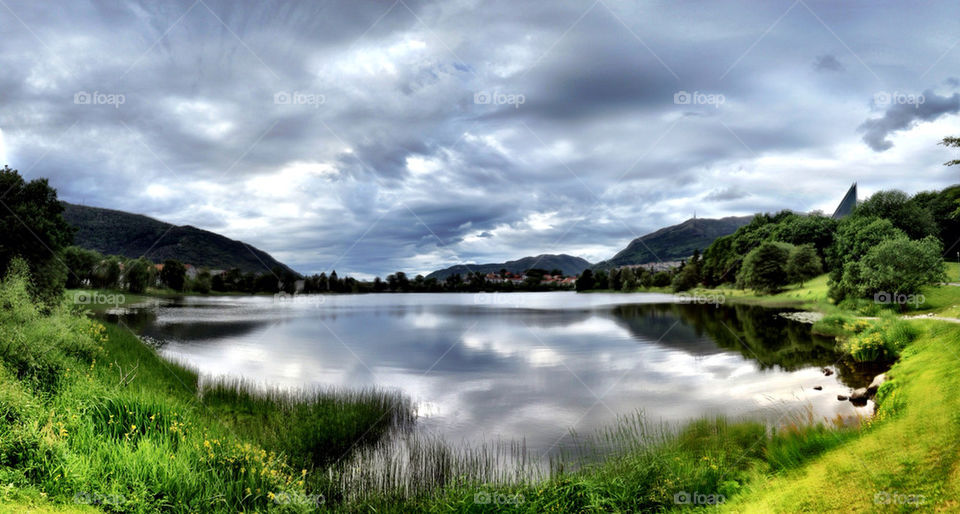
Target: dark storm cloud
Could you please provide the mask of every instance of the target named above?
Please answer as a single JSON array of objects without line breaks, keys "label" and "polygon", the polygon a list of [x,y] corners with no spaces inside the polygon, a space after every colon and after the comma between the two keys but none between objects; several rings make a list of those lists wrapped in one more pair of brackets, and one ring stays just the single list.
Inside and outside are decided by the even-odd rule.
[{"label": "dark storm cloud", "polygon": [[[609,257],[634,237],[689,217],[734,215],[786,207],[809,211],[842,186],[871,172],[874,190],[896,182],[901,162],[866,168],[834,149],[862,138],[875,150],[889,148],[892,133],[904,138],[918,122],[941,122],[957,111],[958,98],[930,92],[916,109],[893,105],[873,120],[864,101],[889,83],[907,90],[947,82],[960,60],[943,41],[917,35],[950,32],[957,6],[931,3],[926,10],[900,10],[897,4],[815,2],[714,5],[683,1],[649,5],[609,0],[594,3],[429,1],[369,2],[182,2],[89,3],[8,1],[0,13],[5,38],[0,54],[0,147],[10,164],[30,177],[47,176],[65,200],[143,213],[172,222],[201,226],[254,244],[304,272],[329,270],[382,275],[396,270],[425,271],[461,262],[491,262],[547,252],[580,254],[594,262]],[[946,185],[935,167],[948,158],[932,150],[921,158],[925,190]],[[74,102],[77,93],[123,96],[121,105]],[[816,184],[798,194],[796,182]]]},{"label": "dark storm cloud", "polygon": [[882,117],[869,119],[863,122],[858,130],[864,132],[863,141],[876,151],[881,152],[893,147],[893,143],[887,139],[890,134],[897,131],[907,130],[917,123],[923,121],[932,121],[944,115],[957,113],[960,108],[960,94],[956,93],[950,96],[941,96],[929,89],[920,94],[903,93],[895,92],[891,93],[883,92],[875,94],[874,101],[887,108]]},{"label": "dark storm cloud", "polygon": [[829,71],[836,72],[845,70],[845,68],[835,56],[830,54],[823,55],[817,56],[813,66],[816,71]]}]

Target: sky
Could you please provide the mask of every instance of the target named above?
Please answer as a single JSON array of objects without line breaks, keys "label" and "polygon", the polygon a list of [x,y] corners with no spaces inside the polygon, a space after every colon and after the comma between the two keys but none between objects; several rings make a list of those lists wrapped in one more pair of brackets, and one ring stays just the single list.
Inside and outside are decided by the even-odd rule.
[{"label": "sky", "polygon": [[250,243],[303,273],[336,272],[366,278],[402,270],[413,275],[460,263],[496,262],[544,253],[569,253],[595,262],[612,256],[633,238],[692,217],[718,217],[784,210],[832,212],[851,183],[858,182],[861,199],[878,190],[896,188],[912,193],[957,184],[957,169],[943,166],[957,151],[937,144],[945,135],[960,135],[960,37],[956,30],[960,3],[927,1],[921,6],[879,1],[652,2],[416,1],[263,2],[255,4],[209,0],[154,2],[47,2],[0,0],[0,160],[30,179],[46,176],[65,201],[144,214],[167,222],[192,225]]}]

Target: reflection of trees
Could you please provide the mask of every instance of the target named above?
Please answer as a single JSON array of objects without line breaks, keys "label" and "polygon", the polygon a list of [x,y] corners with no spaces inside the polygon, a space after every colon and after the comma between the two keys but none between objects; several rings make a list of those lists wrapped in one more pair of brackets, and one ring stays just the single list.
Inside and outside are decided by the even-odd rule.
[{"label": "reflection of trees", "polygon": [[[777,314],[783,310],[750,305],[721,306],[690,304],[638,304],[616,306],[611,312],[618,323],[628,329],[635,337],[644,341],[658,341],[662,345],[696,354],[715,353],[721,349],[735,351],[747,358],[756,361],[762,369],[777,367],[790,371],[813,366],[835,366],[842,383],[858,388],[864,380],[868,383],[873,376],[873,367],[854,363],[837,351],[835,340],[811,334],[810,325],[788,320]],[[679,323],[663,338],[663,333],[679,319]],[[675,337],[670,335],[679,332]]]}]

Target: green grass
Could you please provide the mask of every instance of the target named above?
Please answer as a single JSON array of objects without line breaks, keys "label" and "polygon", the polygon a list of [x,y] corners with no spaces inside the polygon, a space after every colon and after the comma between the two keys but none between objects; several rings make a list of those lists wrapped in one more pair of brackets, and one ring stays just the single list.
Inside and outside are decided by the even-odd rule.
[{"label": "green grass", "polygon": [[922,322],[925,333],[904,352],[904,357],[889,373],[894,379],[881,388],[880,408],[864,436],[845,443],[793,472],[755,480],[739,495],[723,507],[732,512],[767,512],[826,511],[861,512],[913,510],[910,504],[876,504],[874,496],[883,501],[883,494],[924,496],[923,510],[955,511],[960,509],[960,401],[960,376],[955,372],[960,360],[960,327],[938,322]]},{"label": "green grass", "polygon": [[314,464],[333,460],[372,442],[412,419],[411,404],[395,393],[373,390],[346,393],[335,391],[290,394],[272,390],[249,394],[239,383],[214,384],[204,390],[195,371],[163,359],[128,332],[114,325],[102,325],[77,314],[72,304],[56,307],[43,316],[29,299],[24,276],[10,276],[0,284],[0,479],[3,506],[14,505],[13,510],[70,511],[92,505],[108,511],[141,512],[170,511],[174,512],[268,510],[290,512],[311,511],[315,506],[314,486],[327,478]]}]

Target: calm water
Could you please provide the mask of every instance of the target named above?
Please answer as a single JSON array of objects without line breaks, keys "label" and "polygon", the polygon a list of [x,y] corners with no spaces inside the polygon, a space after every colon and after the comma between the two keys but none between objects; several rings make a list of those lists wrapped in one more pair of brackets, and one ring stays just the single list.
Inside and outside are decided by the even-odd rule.
[{"label": "calm water", "polygon": [[[617,415],[643,410],[649,420],[675,422],[716,414],[778,422],[784,416],[811,409],[819,419],[870,413],[873,404],[858,409],[835,398],[869,382],[872,372],[838,360],[831,340],[810,336],[809,326],[782,319],[777,311],[756,307],[677,304],[673,296],[656,294],[583,294],[557,292],[498,294],[385,294],[309,297],[279,303],[272,297],[186,297],[171,304],[126,315],[124,321],[137,331],[165,342],[160,352],[198,367],[204,375],[239,375],[267,383],[291,386],[398,387],[418,403],[419,429],[442,435],[447,441],[472,443],[502,439],[525,440],[528,448],[540,452],[564,446],[571,428],[583,434],[613,422]],[[823,366],[837,371],[830,377],[822,373]]]}]

